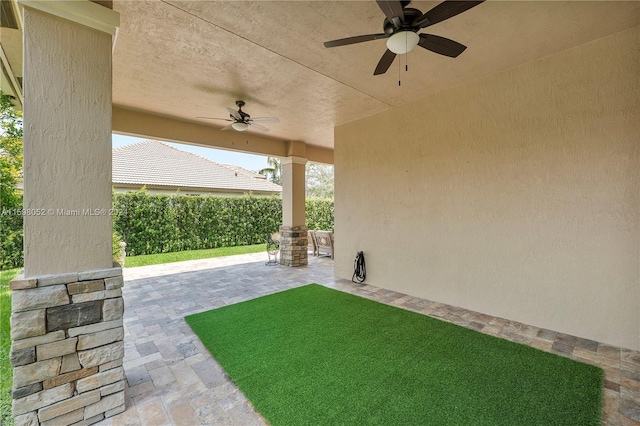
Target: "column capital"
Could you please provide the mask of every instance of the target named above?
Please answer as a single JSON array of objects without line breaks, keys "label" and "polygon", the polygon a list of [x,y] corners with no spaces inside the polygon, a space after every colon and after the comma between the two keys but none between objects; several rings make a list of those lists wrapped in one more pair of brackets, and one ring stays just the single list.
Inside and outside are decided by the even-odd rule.
[{"label": "column capital", "polygon": [[281,163],[282,165],[291,164],[300,164],[304,165],[308,162],[307,158],[292,156],[288,156],[290,157],[285,157],[281,158]]},{"label": "column capital", "polygon": [[306,143],[299,141],[287,141],[287,156],[307,157],[306,150]]},{"label": "column capital", "polygon": [[120,16],[118,12],[88,0],[61,1],[39,0],[17,0],[18,5],[56,16],[90,28],[116,36],[120,25]]}]

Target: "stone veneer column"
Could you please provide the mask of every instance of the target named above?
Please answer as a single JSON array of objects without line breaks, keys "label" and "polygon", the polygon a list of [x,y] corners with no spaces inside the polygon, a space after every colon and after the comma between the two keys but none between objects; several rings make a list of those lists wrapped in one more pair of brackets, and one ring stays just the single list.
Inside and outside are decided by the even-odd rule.
[{"label": "stone veneer column", "polygon": [[9,283],[12,292],[11,341],[10,362],[14,368],[13,391],[13,414],[16,426],[29,425],[68,425],[80,422],[88,425],[124,411],[125,404],[123,359],[124,355],[123,302],[121,287],[124,285],[120,266],[108,269],[24,278],[21,274]]},{"label": "stone veneer column", "polygon": [[307,234],[305,204],[305,170],[306,158],[302,157],[305,153],[305,144],[298,142],[289,142],[288,150],[289,156],[281,160],[282,167],[283,207],[283,223],[280,229],[281,236],[280,245],[280,264],[287,266],[303,266],[308,264],[308,238]]},{"label": "stone veneer column", "polygon": [[308,245],[307,226],[300,226],[292,227],[284,225],[280,227],[281,240],[280,238],[280,264],[286,266],[303,266],[308,264]]}]

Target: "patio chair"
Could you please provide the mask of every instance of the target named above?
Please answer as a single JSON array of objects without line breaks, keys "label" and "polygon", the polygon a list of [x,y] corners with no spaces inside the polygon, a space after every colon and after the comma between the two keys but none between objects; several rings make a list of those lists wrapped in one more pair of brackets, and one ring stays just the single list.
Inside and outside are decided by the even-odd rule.
[{"label": "patio chair", "polygon": [[324,252],[324,256],[330,256],[332,260],[334,257],[334,241],[333,232],[329,231],[315,231],[315,241],[317,249],[318,256],[322,256]]},{"label": "patio chair", "polygon": [[318,255],[316,242],[315,241],[315,231],[309,229],[308,234],[308,251],[312,251],[314,257]]}]

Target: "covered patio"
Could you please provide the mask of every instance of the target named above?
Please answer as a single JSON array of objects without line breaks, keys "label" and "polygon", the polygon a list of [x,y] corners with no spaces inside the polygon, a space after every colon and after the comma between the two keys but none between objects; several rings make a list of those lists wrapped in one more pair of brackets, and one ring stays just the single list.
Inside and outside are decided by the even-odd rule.
[{"label": "covered patio", "polygon": [[[491,333],[601,365],[607,370],[605,411],[611,424],[640,422],[638,360],[640,345],[640,119],[640,2],[485,2],[428,30],[464,44],[468,49],[455,59],[421,50],[397,58],[387,74],[373,76],[374,66],[386,49],[376,41],[326,50],[323,41],[379,31],[389,17],[381,1],[342,2],[62,1],[20,0],[2,3],[2,84],[24,108],[24,208],[32,212],[24,220],[25,275],[12,282],[15,324],[34,324],[13,329],[14,405],[20,406],[18,424],[77,419],[92,423],[126,410],[120,417],[148,412],[171,418],[177,416],[167,394],[178,396],[179,379],[170,368],[191,368],[203,385],[228,384],[182,324],[179,315],[315,281],[408,307]],[[160,277],[122,280],[122,269],[111,261],[111,136],[112,132],[279,157],[283,165],[282,264],[303,268],[267,270],[259,265],[235,266],[233,278],[218,268]],[[335,269],[317,277],[327,259],[308,259],[305,219],[305,165],[309,162],[335,164]],[[236,100],[244,100],[251,115],[280,117],[270,133],[225,131],[208,117],[222,117]],[[362,250],[367,258],[367,287],[349,285],[355,254]],[[206,306],[192,300],[200,295],[180,294],[178,305],[156,303],[179,289],[178,282],[188,291],[213,291]],[[210,404],[221,409],[213,417],[243,405],[224,399],[235,393],[224,393]],[[425,12],[439,3],[415,1],[410,6]],[[123,293],[126,297],[127,338],[123,340]],[[175,331],[182,348],[166,343]],[[163,331],[160,317],[175,325]],[[92,214],[68,215],[67,211],[85,211]]]}]

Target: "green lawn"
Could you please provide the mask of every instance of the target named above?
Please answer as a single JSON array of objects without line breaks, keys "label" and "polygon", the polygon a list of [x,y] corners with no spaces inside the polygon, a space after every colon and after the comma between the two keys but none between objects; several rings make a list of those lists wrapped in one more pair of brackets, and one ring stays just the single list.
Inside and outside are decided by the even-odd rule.
[{"label": "green lawn", "polygon": [[11,394],[13,381],[12,374],[12,369],[9,360],[9,354],[11,345],[10,328],[11,298],[11,293],[9,287],[9,281],[20,272],[20,268],[0,271],[0,425],[13,425],[13,420],[11,414],[11,408],[12,398]]},{"label": "green lawn", "polygon": [[257,245],[229,247],[211,249],[187,251],[167,253],[126,257],[125,262],[125,267],[134,267],[168,263],[184,261],[219,257],[242,254],[265,252],[266,257],[266,244],[255,244]]},{"label": "green lawn", "polygon": [[186,317],[187,322],[231,378],[270,425],[581,425],[600,425],[604,374],[602,369],[438,320],[430,317],[316,285],[308,285],[290,290]]}]

